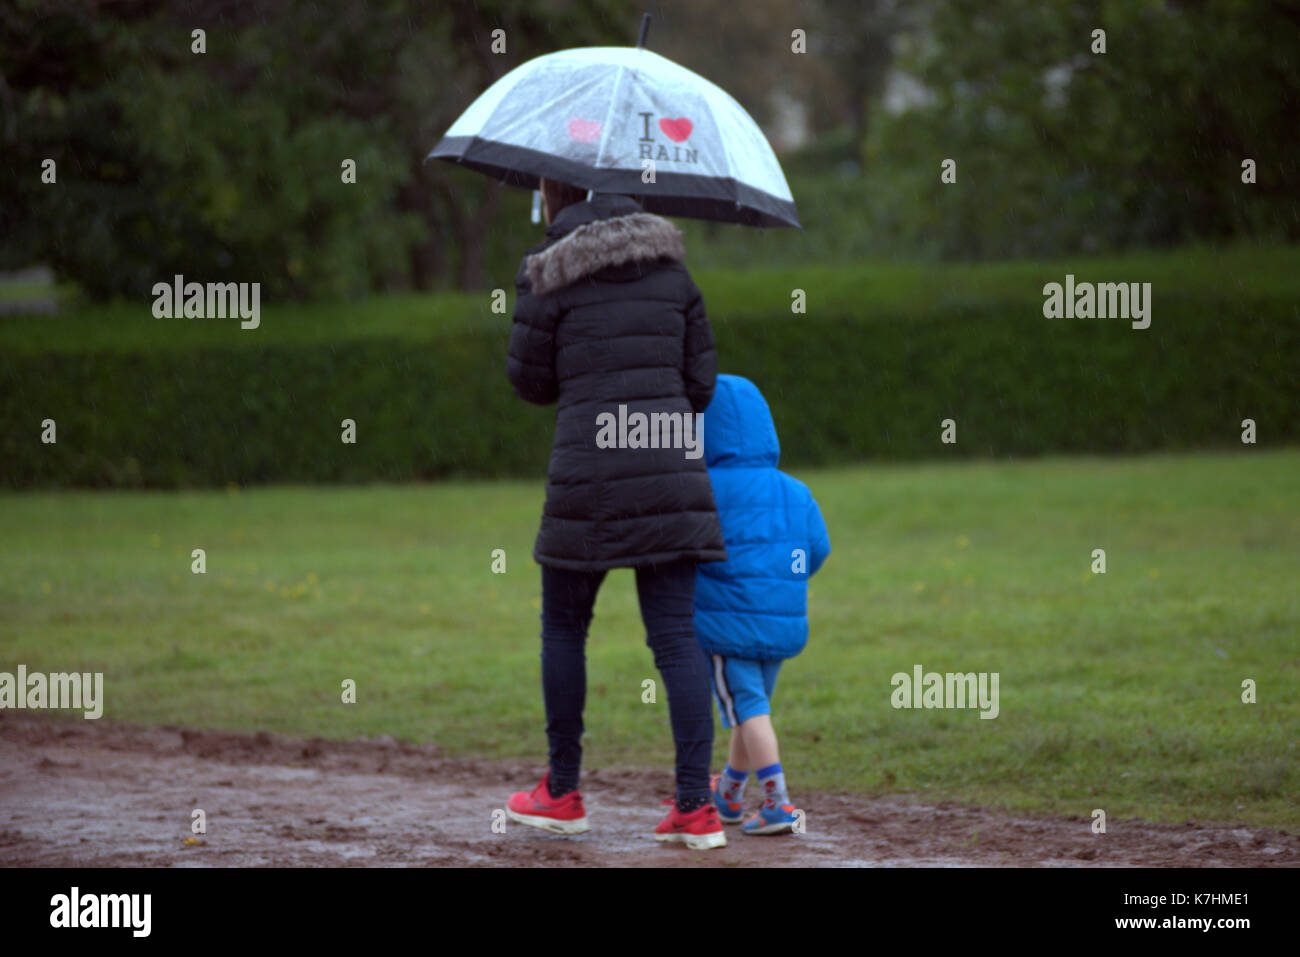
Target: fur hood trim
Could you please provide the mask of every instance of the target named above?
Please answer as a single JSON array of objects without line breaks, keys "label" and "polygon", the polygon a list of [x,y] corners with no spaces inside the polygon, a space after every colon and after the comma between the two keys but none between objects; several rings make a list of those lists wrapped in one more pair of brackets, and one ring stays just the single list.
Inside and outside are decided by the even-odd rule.
[{"label": "fur hood trim", "polygon": [[647,262],[665,258],[682,261],[685,254],[681,233],[675,225],[660,216],[641,212],[593,221],[578,227],[550,246],[526,258],[526,272],[532,292],[537,295],[547,295],[608,267],[633,262]]}]

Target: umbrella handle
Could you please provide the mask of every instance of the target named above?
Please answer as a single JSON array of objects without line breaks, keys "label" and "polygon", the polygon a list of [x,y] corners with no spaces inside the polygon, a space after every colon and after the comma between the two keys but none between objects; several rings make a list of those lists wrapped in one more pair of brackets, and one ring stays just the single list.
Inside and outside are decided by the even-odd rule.
[{"label": "umbrella handle", "polygon": [[645,12],[642,19],[638,39],[636,44],[637,48],[645,48],[647,37],[650,24],[651,16],[650,12]]}]

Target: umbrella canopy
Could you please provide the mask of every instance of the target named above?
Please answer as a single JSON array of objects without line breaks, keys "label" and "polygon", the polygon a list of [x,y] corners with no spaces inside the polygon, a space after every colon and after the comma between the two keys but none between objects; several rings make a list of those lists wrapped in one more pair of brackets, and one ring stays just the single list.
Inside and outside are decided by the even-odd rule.
[{"label": "umbrella canopy", "polygon": [[[702,77],[643,47],[590,47],[562,51],[529,60],[497,81],[462,114],[428,156],[460,164],[521,187],[537,188],[539,176],[598,192],[636,195],[649,212],[770,227],[799,227],[794,201],[777,159],[757,124],[729,94]],[[645,182],[647,163],[651,160],[654,182]]]}]

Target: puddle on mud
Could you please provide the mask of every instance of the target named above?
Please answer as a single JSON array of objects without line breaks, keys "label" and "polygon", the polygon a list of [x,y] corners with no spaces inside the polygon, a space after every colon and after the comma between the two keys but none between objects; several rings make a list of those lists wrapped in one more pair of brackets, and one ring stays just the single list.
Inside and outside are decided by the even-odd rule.
[{"label": "puddle on mud", "polygon": [[[703,852],[653,841],[653,828],[666,810],[658,804],[671,783],[664,771],[592,769],[583,786],[593,830],[576,838],[553,835],[507,821],[505,834],[492,831],[493,812],[502,809],[510,792],[540,774],[533,764],[444,760],[432,747],[383,742],[299,741],[266,734],[248,735],[55,721],[0,714],[0,866],[782,866],[786,867],[1159,866],[1295,866],[1300,863],[1300,838],[1283,832],[1243,827],[1166,826],[1116,820],[1106,836],[1092,835],[1086,819],[1022,817],[989,809],[826,794],[803,795],[809,830],[796,836],[748,837],[729,826],[727,847]],[[196,806],[208,814],[202,845],[184,846]]]}]

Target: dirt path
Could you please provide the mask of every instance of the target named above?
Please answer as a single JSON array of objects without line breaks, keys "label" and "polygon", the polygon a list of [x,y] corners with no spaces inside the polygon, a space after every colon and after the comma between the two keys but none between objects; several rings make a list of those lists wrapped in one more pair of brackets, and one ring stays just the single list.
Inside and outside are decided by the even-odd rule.
[{"label": "dirt path", "polygon": [[[584,792],[593,831],[578,838],[557,837],[509,822],[504,833],[493,832],[492,817],[512,790],[534,785],[542,768],[522,763],[448,760],[433,747],[370,740],[341,742],[128,726],[101,721],[56,721],[0,711],[0,866],[220,866],[459,865],[482,866],[644,865],[927,866],[1300,866],[1300,836],[1264,829],[1199,826],[1165,826],[1112,819],[1107,835],[1091,835],[1088,819],[1027,818],[984,809],[814,793],[799,795],[808,819],[805,835],[748,839],[728,828],[728,847],[701,853],[655,843],[649,835],[661,815],[658,799],[672,794],[668,773],[598,768],[585,773]],[[201,844],[185,845],[193,808],[205,809],[208,827]]]}]

